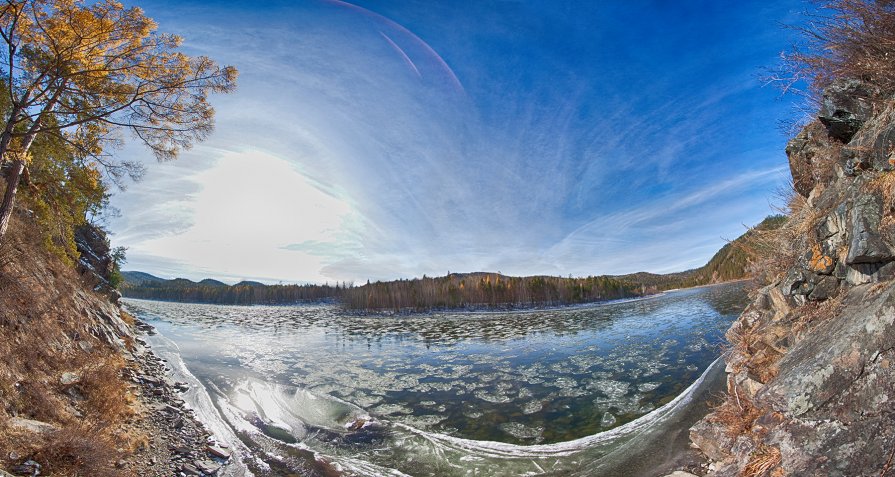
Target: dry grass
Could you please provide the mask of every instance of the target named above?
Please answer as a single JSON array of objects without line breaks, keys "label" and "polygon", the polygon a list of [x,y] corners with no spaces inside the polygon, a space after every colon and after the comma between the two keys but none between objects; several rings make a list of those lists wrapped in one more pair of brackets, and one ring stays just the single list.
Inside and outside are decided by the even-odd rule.
[{"label": "dry grass", "polygon": [[893,459],[895,459],[895,447],[893,447],[886,462],[880,472],[879,477],[884,477],[889,474],[890,470],[892,470]]},{"label": "dry grass", "polygon": [[834,316],[838,316],[844,305],[844,301],[845,295],[841,288],[839,293],[822,302],[808,302],[799,309],[799,313],[795,314],[792,323],[792,336],[797,339],[803,334],[817,324]]},{"label": "dry grass", "polygon": [[743,245],[748,256],[752,258],[747,270],[753,277],[753,287],[757,289],[769,284],[778,282],[796,263],[806,245],[806,241],[825,214],[809,205],[808,200],[795,192],[791,183],[788,187],[777,192],[778,199],[785,204],[777,210],[787,217],[786,223],[775,229],[753,230],[751,239]]},{"label": "dry grass", "polygon": [[879,193],[883,199],[885,212],[891,212],[895,211],[895,171],[885,171],[880,173],[869,182],[868,186]]},{"label": "dry grass", "polygon": [[771,471],[778,469],[782,461],[782,457],[779,448],[773,446],[769,446],[765,444],[761,444],[752,454],[750,460],[740,473],[740,477],[758,477],[771,475]]},{"label": "dry grass", "polygon": [[50,435],[48,439],[33,453],[33,458],[39,462],[44,462],[42,470],[51,475],[86,476],[113,476],[122,475],[114,467],[114,463],[119,457],[116,447],[116,443],[108,436],[96,433],[93,429],[76,426],[70,426]]},{"label": "dry grass", "polygon": [[755,377],[762,383],[766,383],[776,377],[779,372],[778,364],[783,355],[761,341],[763,328],[759,325],[750,329],[744,329],[742,324],[735,324],[727,334],[729,346],[726,351],[727,361],[735,373],[746,372]]},{"label": "dry grass", "polygon": [[[125,363],[118,350],[93,335],[91,329],[98,325],[82,311],[91,304],[76,301],[74,291],[82,288],[77,273],[43,250],[33,227],[27,219],[15,216],[9,232],[0,245],[0,384],[0,466],[13,465],[29,457],[40,463],[44,474],[67,476],[94,476],[119,475],[112,463],[123,457],[117,449],[130,450],[143,436],[129,434],[126,422],[132,418],[135,399],[121,375]],[[23,430],[8,428],[7,419],[16,416],[47,422],[57,427],[58,431],[47,434],[33,434]],[[76,373],[80,378],[77,382],[64,386],[59,380],[64,372]],[[9,460],[10,451],[19,455],[19,460]]]},{"label": "dry grass", "polygon": [[779,362],[783,355],[774,351],[769,348],[765,348],[752,356],[748,363],[748,367],[761,383],[767,383],[776,377],[779,373]]},{"label": "dry grass", "polygon": [[786,205],[777,209],[787,217],[786,223],[774,230],[754,230],[754,238],[749,241],[750,249],[746,251],[753,259],[750,263],[748,271],[753,277],[753,287],[757,289],[766,285],[779,282],[789,270],[793,268],[803,253],[814,245],[814,232],[831,211],[813,207],[806,198],[795,192],[791,185],[785,189],[778,191],[778,199]]},{"label": "dry grass", "polygon": [[883,206],[882,210],[883,214],[881,224],[881,231],[889,236],[895,236],[895,171],[887,171],[877,174],[867,185],[868,193],[874,193],[878,195],[882,198]]},{"label": "dry grass", "polygon": [[734,395],[724,395],[722,399],[711,406],[711,413],[708,418],[710,422],[714,423],[720,426],[728,436],[735,438],[739,436],[751,434],[755,420],[762,415],[760,410],[754,406],[752,402],[744,396],[735,393]]},{"label": "dry grass", "polygon": [[116,424],[134,415],[133,406],[136,401],[135,397],[128,392],[121,377],[121,370],[124,366],[124,360],[116,354],[104,358],[96,364],[87,365],[83,370],[82,388],[86,402],[84,406],[91,414],[86,416],[91,423],[99,429],[103,429]]},{"label": "dry grass", "polygon": [[750,330],[744,328],[744,323],[741,321],[734,323],[727,333],[728,346],[724,354],[729,357],[737,357],[741,359],[732,360],[728,358],[727,360],[735,373],[742,371],[742,367],[752,354],[754,349],[754,345],[759,341],[757,335]]},{"label": "dry grass", "polygon": [[136,322],[136,318],[124,310],[120,310],[120,315],[123,321],[129,325],[134,326]]}]

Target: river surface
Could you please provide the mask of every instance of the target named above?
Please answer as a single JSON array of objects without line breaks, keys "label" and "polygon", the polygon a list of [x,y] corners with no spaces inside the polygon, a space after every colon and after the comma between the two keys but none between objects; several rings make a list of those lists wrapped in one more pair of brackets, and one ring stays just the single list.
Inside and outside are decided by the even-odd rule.
[{"label": "river surface", "polygon": [[696,397],[704,401],[708,381],[717,383],[720,370],[706,371],[719,356],[724,332],[748,302],[741,283],[671,292],[640,300],[558,309],[519,312],[439,313],[398,316],[361,316],[342,312],[337,305],[322,304],[291,306],[221,306],[125,300],[128,310],[157,328],[159,334],[149,339],[154,349],[171,363],[178,377],[197,384],[186,398],[213,432],[250,465],[230,471],[237,475],[411,475],[415,476],[638,475],[624,461],[662,445],[662,434],[680,436]]}]

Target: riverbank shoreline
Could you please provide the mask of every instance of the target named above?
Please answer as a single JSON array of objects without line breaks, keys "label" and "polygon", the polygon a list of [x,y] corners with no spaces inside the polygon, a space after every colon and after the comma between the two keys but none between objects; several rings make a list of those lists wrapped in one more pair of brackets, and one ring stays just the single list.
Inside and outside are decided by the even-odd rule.
[{"label": "riverbank shoreline", "polygon": [[118,463],[120,467],[125,467],[137,476],[168,477],[172,475],[201,476],[217,476],[232,463],[231,452],[226,443],[218,443],[183,397],[192,385],[172,379],[172,369],[166,360],[154,352],[146,337],[156,333],[152,326],[138,319],[135,323],[135,346],[126,376],[143,410],[143,416],[135,422],[135,431],[147,437],[146,441],[130,460]]}]

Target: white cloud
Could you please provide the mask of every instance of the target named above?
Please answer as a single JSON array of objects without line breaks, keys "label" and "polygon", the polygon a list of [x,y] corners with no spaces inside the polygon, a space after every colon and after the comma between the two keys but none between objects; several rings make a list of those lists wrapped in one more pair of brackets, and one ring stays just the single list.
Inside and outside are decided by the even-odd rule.
[{"label": "white cloud", "polygon": [[[275,280],[297,279],[322,282],[325,278],[317,272],[324,266],[327,250],[335,251],[344,245],[339,238],[344,235],[343,227],[353,211],[347,201],[327,194],[294,168],[288,161],[261,151],[245,150],[238,152],[221,153],[215,166],[191,176],[189,180],[198,186],[198,190],[187,198],[193,223],[184,232],[137,242],[131,246],[131,254],[178,261],[184,269],[212,271],[220,277],[257,277]],[[319,245],[311,251],[289,249],[290,244],[313,242]]]}]

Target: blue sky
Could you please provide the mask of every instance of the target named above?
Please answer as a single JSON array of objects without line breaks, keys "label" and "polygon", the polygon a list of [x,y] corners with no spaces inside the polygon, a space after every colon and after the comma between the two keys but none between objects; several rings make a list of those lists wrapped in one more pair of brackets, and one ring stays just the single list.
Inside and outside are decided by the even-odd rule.
[{"label": "blue sky", "polygon": [[276,282],[364,281],[481,270],[513,274],[587,275],[678,271],[703,265],[716,250],[770,213],[774,192],[788,181],[785,140],[777,124],[793,115],[791,101],[758,80],[763,67],[773,66],[793,38],[781,25],[798,22],[803,2],[631,1],[605,2],[517,1],[371,1],[306,0],[291,2],[139,2],[163,31],[182,34],[188,54],[205,54],[241,70],[237,92],[214,98],[218,130],[175,162],[159,164],[137,146],[126,146],[117,154],[146,161],[147,177],[112,197],[122,215],[109,221],[114,244],[128,247],[128,268],[167,277],[249,279]]}]

